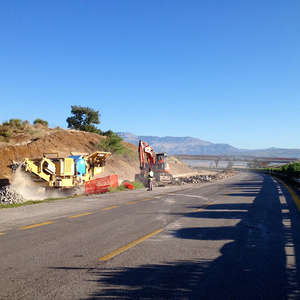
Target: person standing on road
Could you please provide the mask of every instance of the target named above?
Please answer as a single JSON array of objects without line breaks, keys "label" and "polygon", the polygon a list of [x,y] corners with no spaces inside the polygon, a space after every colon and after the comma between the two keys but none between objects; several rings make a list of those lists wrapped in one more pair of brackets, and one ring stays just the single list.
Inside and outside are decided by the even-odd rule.
[{"label": "person standing on road", "polygon": [[149,168],[148,177],[147,175],[148,183],[148,191],[152,191],[153,181],[152,183],[154,176],[154,174],[151,168]]}]

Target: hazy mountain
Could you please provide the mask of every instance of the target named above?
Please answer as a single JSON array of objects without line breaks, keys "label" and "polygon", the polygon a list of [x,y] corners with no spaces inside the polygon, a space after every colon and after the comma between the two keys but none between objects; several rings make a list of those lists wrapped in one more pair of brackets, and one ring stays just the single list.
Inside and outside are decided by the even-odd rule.
[{"label": "hazy mountain", "polygon": [[228,144],[217,144],[199,139],[190,137],[174,137],[166,136],[168,137],[146,136],[137,136],[131,133],[126,133],[120,132],[119,135],[126,141],[133,144],[137,145],[140,139],[146,142],[153,147],[156,152],[166,152],[170,154],[178,154],[205,155],[246,155],[268,157],[285,157],[300,158],[300,149],[289,149],[273,148],[253,150],[241,149],[236,148]]},{"label": "hazy mountain", "polygon": [[277,148],[273,147],[271,148],[266,149],[250,150],[241,150],[244,155],[258,156],[265,157],[275,157],[294,158],[300,158],[300,149],[293,149]]}]

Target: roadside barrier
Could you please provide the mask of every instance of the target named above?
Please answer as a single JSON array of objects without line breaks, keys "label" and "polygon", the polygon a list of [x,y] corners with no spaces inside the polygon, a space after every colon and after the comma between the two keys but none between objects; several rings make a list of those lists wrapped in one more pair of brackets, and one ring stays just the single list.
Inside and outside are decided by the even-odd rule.
[{"label": "roadside barrier", "polygon": [[291,175],[280,172],[269,171],[267,172],[263,172],[266,174],[270,174],[268,175],[274,176],[290,183],[298,187],[300,186],[300,179],[299,177],[295,177]]},{"label": "roadside barrier", "polygon": [[131,189],[131,190],[135,189],[134,185],[128,182],[124,182],[123,184],[127,189]]},{"label": "roadside barrier", "polygon": [[91,180],[85,183],[85,194],[95,194],[108,192],[110,186],[111,187],[118,187],[118,176],[119,175],[115,174],[113,175],[112,175],[104,177]]}]

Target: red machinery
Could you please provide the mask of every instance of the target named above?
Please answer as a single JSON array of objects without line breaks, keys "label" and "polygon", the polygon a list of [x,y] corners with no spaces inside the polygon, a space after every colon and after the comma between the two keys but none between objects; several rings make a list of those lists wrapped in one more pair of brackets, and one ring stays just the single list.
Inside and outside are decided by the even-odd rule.
[{"label": "red machinery", "polygon": [[142,176],[146,175],[147,170],[151,168],[154,172],[155,177],[157,181],[162,181],[169,182],[172,180],[172,176],[169,171],[167,161],[167,154],[165,153],[160,153],[156,154],[151,146],[145,142],[141,140],[139,142],[139,147],[138,149],[139,153],[140,167]]},{"label": "red machinery", "polygon": [[148,168],[154,169],[153,168],[156,162],[156,156],[154,151],[151,146],[147,144],[147,143],[140,140],[139,142],[139,146],[138,151],[139,151],[140,169],[142,170],[146,170],[148,164]]}]

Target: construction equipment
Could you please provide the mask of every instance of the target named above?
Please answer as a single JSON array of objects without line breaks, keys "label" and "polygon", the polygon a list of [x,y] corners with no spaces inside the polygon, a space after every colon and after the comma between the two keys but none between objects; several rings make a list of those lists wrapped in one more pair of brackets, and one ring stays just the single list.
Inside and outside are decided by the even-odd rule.
[{"label": "construction equipment", "polygon": [[173,177],[170,173],[169,167],[167,161],[167,153],[163,152],[164,153],[158,153],[156,154],[151,146],[147,143],[141,140],[140,139],[138,148],[140,165],[141,172],[141,176],[145,178],[148,170],[150,169],[154,172],[154,176],[156,180],[156,181],[161,182],[169,183],[171,182]]},{"label": "construction equipment", "polygon": [[98,151],[91,154],[79,155],[73,155],[64,158],[54,157],[51,155],[44,154],[43,158],[33,159],[26,158],[23,163],[23,167],[25,171],[35,175],[36,178],[43,182],[46,186],[60,188],[70,188],[82,185],[86,182],[92,179],[103,172],[106,160],[111,156],[111,152],[102,152]]}]

